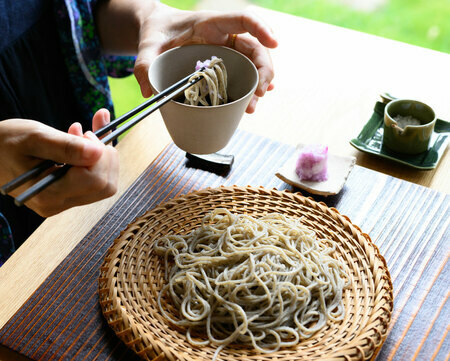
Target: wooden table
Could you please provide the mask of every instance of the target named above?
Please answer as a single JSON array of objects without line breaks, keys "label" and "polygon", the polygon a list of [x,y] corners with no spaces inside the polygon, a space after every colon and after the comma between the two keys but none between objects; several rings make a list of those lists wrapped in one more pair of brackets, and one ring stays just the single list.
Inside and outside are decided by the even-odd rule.
[{"label": "wooden table", "polygon": [[[244,116],[240,128],[293,145],[302,142],[328,144],[331,153],[356,156],[359,165],[446,193],[450,191],[449,171],[450,157],[446,151],[437,169],[430,171],[420,171],[357,151],[349,144],[349,140],[355,137],[370,116],[380,93],[387,91],[398,97],[409,96],[418,98],[433,105],[441,119],[450,120],[450,103],[447,98],[450,93],[450,55],[429,50],[329,25],[258,8],[251,7],[271,25],[279,41],[279,47],[271,53],[276,70],[275,89],[260,100],[255,114]],[[86,206],[74,208],[46,220],[0,270],[0,330],[28,298],[110,208],[160,152],[170,140],[159,114],[151,116],[133,129],[118,145],[121,171],[118,193],[107,200]],[[0,360],[15,360],[21,357],[1,346]]]}]

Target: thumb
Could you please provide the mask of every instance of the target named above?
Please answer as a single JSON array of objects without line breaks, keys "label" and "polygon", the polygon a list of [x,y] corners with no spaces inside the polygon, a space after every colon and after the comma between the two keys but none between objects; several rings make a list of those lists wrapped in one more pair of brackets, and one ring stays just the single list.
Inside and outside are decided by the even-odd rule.
[{"label": "thumb", "polygon": [[149,48],[146,48],[139,50],[136,60],[134,68],[134,74],[140,86],[141,92],[143,97],[147,98],[151,96],[153,92],[152,91],[150,85],[149,76],[148,72],[149,72],[150,65],[159,53],[152,47]]},{"label": "thumb", "polygon": [[104,147],[102,143],[74,135],[65,133],[50,127],[44,126],[46,128],[41,131],[31,133],[25,142],[26,152],[31,156],[43,159],[49,159],[59,163],[65,163],[77,166],[90,166],[96,163],[103,153]]}]

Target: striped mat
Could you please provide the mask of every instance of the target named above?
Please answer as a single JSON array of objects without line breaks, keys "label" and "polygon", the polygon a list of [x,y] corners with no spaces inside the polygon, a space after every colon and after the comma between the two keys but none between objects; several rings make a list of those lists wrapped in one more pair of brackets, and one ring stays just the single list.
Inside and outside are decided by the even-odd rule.
[{"label": "striped mat", "polygon": [[[147,210],[173,197],[206,187],[217,187],[221,185],[252,185],[285,189],[290,187],[274,176],[275,170],[293,154],[295,148],[239,130],[223,153],[235,155],[235,163],[229,174],[217,174],[193,167],[182,151],[172,144],[165,149],[110,210],[65,259],[0,331],[0,343],[34,360],[138,360],[137,356],[127,349],[109,328],[102,316],[98,301],[97,278],[105,253],[122,229]],[[450,349],[449,329],[450,309],[448,300],[450,272],[448,260],[449,244],[450,196],[357,166],[355,166],[341,194],[327,198],[313,197],[336,208],[371,237],[386,259],[394,285],[395,307],[388,337],[376,360],[448,360]]]}]

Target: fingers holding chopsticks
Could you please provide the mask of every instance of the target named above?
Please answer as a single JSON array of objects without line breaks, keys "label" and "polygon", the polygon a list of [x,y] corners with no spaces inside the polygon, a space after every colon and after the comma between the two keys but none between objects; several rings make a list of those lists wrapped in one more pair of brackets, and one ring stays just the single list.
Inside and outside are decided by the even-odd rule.
[{"label": "fingers holding chopsticks", "polygon": [[[117,151],[111,146],[105,146],[94,133],[90,131],[84,132],[80,124],[74,123],[69,129],[68,133],[85,139],[91,141],[99,146],[102,150],[101,157],[93,164],[86,166],[77,166],[77,160],[68,164],[73,165],[63,178],[51,185],[26,203],[27,206],[32,207],[33,203],[40,209],[41,215],[49,216],[60,212],[71,207],[91,203],[112,196],[117,190],[119,163]],[[102,128],[110,122],[110,115],[107,109],[101,109],[95,113],[92,122],[92,128],[94,132]],[[46,202],[50,198],[57,200],[50,202]],[[83,157],[79,160],[82,161]]]},{"label": "fingers holding chopsticks", "polygon": [[[74,123],[69,129],[69,134],[63,133],[48,127],[53,135],[51,139],[42,136],[46,132],[41,132],[40,144],[37,144],[36,139],[30,141],[31,145],[42,146],[40,152],[27,154],[28,158],[32,158],[35,162],[41,158],[41,162],[35,167],[20,174],[0,187],[0,194],[9,194],[15,197],[15,205],[20,206],[25,204],[42,215],[48,216],[75,205],[87,203],[102,199],[109,196],[115,192],[117,187],[118,157],[114,148],[105,146],[110,142],[115,140],[142,120],[168,102],[172,100],[180,93],[199,81],[201,77],[188,81],[197,71],[173,84],[150,99],[111,122],[107,110],[101,110],[96,113],[93,120],[93,128],[99,128],[93,133],[89,131],[83,134],[83,130],[80,124]],[[80,198],[80,194],[76,195],[75,202],[59,203],[57,199],[55,208],[46,208],[47,204],[42,204],[39,199],[35,202],[27,202],[66,175],[75,174],[72,168],[85,167],[94,172],[100,171],[107,178],[98,178],[95,183],[97,191],[93,193],[86,180],[80,180],[85,182],[90,196]],[[113,157],[104,157],[109,167],[91,167],[98,162],[102,160],[96,155],[103,154],[104,148],[106,153]],[[57,142],[64,138],[63,145],[66,157],[53,154],[62,145]],[[34,121],[18,120],[24,122],[29,122],[37,127],[47,127]],[[39,176],[38,181],[25,190],[25,186],[31,185],[29,181]],[[69,157],[73,152],[82,155],[80,159]],[[5,137],[13,139],[7,128]],[[84,188],[80,187],[81,195],[86,195]],[[54,139],[56,144],[49,147],[47,143],[52,143]],[[59,168],[55,169],[55,162],[61,164]],[[17,191],[22,189],[24,191],[17,196]],[[15,123],[8,122],[10,126],[14,127]],[[46,153],[45,160],[40,157]],[[46,177],[42,177],[43,172],[47,173]],[[8,156],[8,151],[4,151],[4,155]],[[118,124],[120,127],[112,131]],[[78,163],[89,161],[92,163]],[[33,207],[36,202],[37,206]]]},{"label": "fingers holding chopsticks", "polygon": [[[92,120],[92,129],[94,133],[105,126],[110,123],[110,114],[108,110],[104,108],[102,108],[97,111],[94,115],[93,119]],[[76,122],[71,125],[68,130],[68,133],[74,135],[79,136],[83,136],[83,131],[82,126],[81,124]],[[100,139],[102,138],[101,136]]]},{"label": "fingers holding chopsticks", "polygon": [[33,158],[42,160],[49,159],[58,163],[66,163],[78,166],[90,166],[96,163],[101,156],[104,148],[97,142],[93,142],[87,138],[65,133],[37,122],[24,120],[20,119],[21,129],[24,134],[17,149],[23,157]]},{"label": "fingers holding chopsticks", "polygon": [[111,146],[104,146],[92,132],[87,132],[84,136],[100,143],[104,149],[100,158],[94,165],[86,167],[76,166],[71,167],[63,177],[46,188],[25,203],[29,207],[33,209],[43,216],[47,217],[58,213],[72,207],[95,202],[111,196],[117,192],[119,161],[116,149]]},{"label": "fingers holding chopsticks", "polygon": [[[25,203],[29,207],[41,215],[47,217],[60,212],[73,206],[84,204],[105,198],[113,194],[117,188],[118,156],[116,150],[109,146],[105,146],[92,132],[82,133],[81,126],[77,125],[72,126],[69,134],[59,131],[35,121],[20,119],[11,119],[0,122],[0,179],[1,184],[5,183],[44,160],[48,159],[60,163],[65,163],[73,165],[65,176]],[[31,184],[26,182],[23,186],[13,191],[9,195],[16,196]],[[96,126],[100,126],[110,118],[104,119],[101,111]]]},{"label": "fingers holding chopsticks", "polygon": [[[41,136],[41,140],[48,140],[34,145],[39,146],[44,145],[38,155],[33,153],[27,154],[28,158],[32,158],[36,162],[44,153],[48,152],[45,160],[41,161],[37,166],[22,173],[0,186],[0,193],[15,196],[15,205],[20,206],[25,204],[42,215],[49,216],[72,206],[92,202],[109,196],[115,192],[117,187],[118,157],[114,148],[105,146],[110,142],[115,140],[142,120],[168,102],[172,100],[180,93],[199,81],[201,76],[189,82],[190,77],[198,72],[197,71],[173,84],[150,99],[111,122],[107,110],[99,110],[94,117],[94,128],[101,127],[93,133],[89,131],[83,134],[83,130],[80,124],[74,123],[69,129],[69,134],[50,129],[54,136],[51,140]],[[54,208],[46,208],[47,204],[41,203],[39,198],[35,203],[28,201],[69,173],[74,175],[72,168],[84,166],[95,172],[101,171],[107,178],[98,178],[95,183],[97,191],[93,193],[86,180],[82,180],[86,183],[91,196],[85,197],[76,196],[75,201],[60,204],[56,199]],[[81,159],[66,157],[58,158],[48,148],[48,141],[52,142],[53,138],[56,140],[65,138],[64,148],[66,156],[72,154],[72,149],[81,155]],[[100,160],[95,154],[102,154],[104,149],[112,157],[105,157],[108,167],[90,167]],[[13,139],[6,126],[5,138]],[[56,145],[49,148],[54,151],[58,149],[58,141]],[[30,180],[39,177],[37,182],[31,185]],[[46,127],[36,122],[28,121],[37,126]],[[88,164],[80,164],[79,161],[93,161]],[[85,190],[80,186],[81,194],[85,196]],[[59,168],[55,169],[55,162],[61,164]],[[8,122],[10,126],[14,127],[15,123]],[[45,177],[41,177],[43,172],[47,173]],[[93,152],[97,148],[101,153]],[[7,149],[3,154],[8,156]],[[18,195],[18,190],[24,190]],[[18,121],[28,122],[22,119]],[[111,132],[119,124],[118,128]],[[77,143],[80,147],[74,147]],[[92,139],[92,142],[85,142]]]}]

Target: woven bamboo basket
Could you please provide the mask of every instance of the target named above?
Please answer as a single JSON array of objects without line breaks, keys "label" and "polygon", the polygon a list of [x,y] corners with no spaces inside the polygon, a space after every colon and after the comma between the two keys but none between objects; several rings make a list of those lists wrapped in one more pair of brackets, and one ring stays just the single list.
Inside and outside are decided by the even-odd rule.
[{"label": "woven bamboo basket", "polygon": [[335,256],[345,264],[346,272],[351,275],[351,285],[344,292],[345,317],[341,322],[329,323],[312,337],[291,348],[286,348],[270,354],[261,354],[252,349],[237,345],[229,345],[219,353],[218,360],[255,360],[259,361],[292,360],[366,360],[374,358],[386,337],[393,307],[392,282],[384,259],[369,237],[336,210],[299,194],[262,188],[233,186],[201,190],[169,201],[149,211],[129,225],[114,242],[106,255],[99,279],[99,295],[102,311],[108,323],[122,341],[145,360],[211,360],[216,349],[212,346],[196,347],[188,343],[183,329],[176,328],[163,318],[158,308],[157,301],[158,294],[164,284],[164,261],[152,251],[152,246],[155,238],[171,233],[187,233],[199,225],[203,216],[215,208],[226,208],[235,213],[243,213],[255,216],[276,212],[295,217],[302,217],[302,222],[307,226],[315,229],[319,237],[329,237],[338,244]]}]

